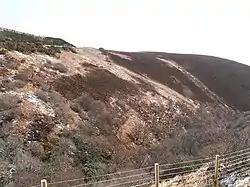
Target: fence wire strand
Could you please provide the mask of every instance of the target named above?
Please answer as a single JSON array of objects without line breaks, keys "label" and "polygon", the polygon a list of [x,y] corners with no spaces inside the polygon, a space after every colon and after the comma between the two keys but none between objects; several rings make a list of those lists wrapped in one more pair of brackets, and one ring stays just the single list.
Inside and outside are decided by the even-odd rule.
[{"label": "fence wire strand", "polygon": [[[129,170],[113,173],[101,175],[96,176],[92,177],[86,177],[74,179],[66,180],[51,182],[47,184],[51,184],[49,185],[59,184],[73,182],[84,180],[88,180],[101,178],[110,177],[117,175],[121,175],[132,172],[135,172],[147,170],[154,169],[154,167],[150,166],[152,167],[146,167],[137,169]],[[32,187],[36,187],[37,186],[32,186]],[[38,186],[40,185],[36,185]]]},{"label": "fence wire strand", "polygon": [[184,169],[192,167],[197,167],[205,165],[203,164],[193,164],[195,165],[190,165],[179,167],[173,168],[169,168],[164,170],[160,170],[160,172],[172,171],[173,170]]},{"label": "fence wire strand", "polygon": [[[147,167],[136,169],[107,174],[92,177],[88,177],[66,180],[51,182],[47,184],[52,185],[63,184],[77,182],[79,183],[70,187],[76,187],[89,186],[97,184],[105,184],[105,187],[117,187],[127,185],[133,185],[133,187],[137,187],[146,186],[154,183],[154,176],[153,178],[154,171],[154,167],[150,166],[152,167]],[[192,177],[191,173],[197,171],[202,173],[193,173],[197,178],[198,182],[202,182],[206,181],[206,185],[210,185],[211,180],[213,184],[215,157],[210,157],[206,158],[173,163],[171,164],[163,164],[159,165],[160,171],[159,173],[160,181],[168,181],[179,175],[182,180],[188,180],[185,178]],[[250,163],[250,148],[241,150],[221,155],[219,161],[219,179],[221,179],[223,175],[227,174],[227,175],[233,172],[241,172],[249,169]],[[83,180],[97,180],[95,181],[89,182],[82,184],[78,184]],[[209,163],[205,171],[200,171],[199,169]],[[38,187],[41,185],[35,185],[34,187]],[[104,180],[101,178],[106,178]]]},{"label": "fence wire strand", "polygon": [[220,160],[224,161],[232,159],[243,156],[250,154],[250,152],[246,152],[244,153],[243,153],[236,155],[228,157],[223,158]]},{"label": "fence wire strand", "polygon": [[170,164],[166,164],[158,165],[161,167],[171,166],[185,164],[198,162],[205,161],[209,161],[207,162],[214,160],[214,158],[212,157],[208,158],[206,158],[194,160],[187,161],[175,163]]},{"label": "fence wire strand", "polygon": [[[136,183],[142,181],[148,180],[152,180],[155,178],[151,177],[147,177],[149,178],[145,178],[132,181],[115,184],[112,184],[105,187],[115,187],[123,185],[131,184],[132,183]],[[94,183],[82,184],[71,186],[72,187],[78,187],[87,186],[97,184],[99,183],[95,182]]]},{"label": "fence wire strand", "polygon": [[[134,175],[131,175],[123,177],[120,177],[112,179],[102,180],[94,183],[103,183],[113,181],[127,179],[141,176],[146,175],[154,174],[154,172],[149,172],[147,173],[138,174]],[[76,182],[73,180],[65,180],[67,181],[62,181],[49,183],[47,183],[51,185],[54,184],[59,184],[67,182]],[[85,179],[84,177],[83,180]]]},{"label": "fence wire strand", "polygon": [[225,154],[221,155],[222,158],[227,157],[231,155],[236,154],[247,151],[250,152],[250,148],[246,148],[248,149],[245,149],[237,151],[232,152]]}]

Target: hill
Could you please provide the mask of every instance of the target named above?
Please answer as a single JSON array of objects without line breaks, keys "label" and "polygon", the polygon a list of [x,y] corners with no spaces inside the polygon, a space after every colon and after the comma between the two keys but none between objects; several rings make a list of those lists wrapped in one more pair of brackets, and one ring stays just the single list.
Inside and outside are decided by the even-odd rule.
[{"label": "hill", "polygon": [[[3,39],[0,46],[5,48],[0,56],[0,149],[0,186],[12,185],[19,186],[39,184],[40,179],[45,177],[50,181],[87,176],[93,176],[111,172],[148,166],[156,162],[172,162],[230,152],[244,148],[249,144],[249,86],[250,67],[229,60],[206,56],[147,52],[132,53],[90,48],[77,48],[60,39],[41,38],[34,36],[11,31],[14,35],[5,34],[1,31]],[[7,43],[11,45],[22,43],[29,46],[37,43],[47,50],[25,50],[21,47],[8,48]],[[58,51],[51,55],[48,46],[58,47]],[[62,46],[68,47],[73,50],[64,50]]]},{"label": "hill", "polygon": [[31,34],[21,32],[9,29],[3,28],[0,27],[0,48],[4,48],[8,50],[15,50],[28,54],[36,52],[46,53],[45,54],[53,56],[57,53],[60,53],[61,50],[70,51],[74,52],[74,50],[75,46],[69,43],[62,39],[58,38],[36,36]]},{"label": "hill", "polygon": [[[164,58],[170,59],[176,62],[190,73],[196,77],[201,81],[212,91],[217,95],[222,98],[223,98],[226,103],[232,107],[241,111],[248,111],[250,108],[249,104],[250,94],[250,83],[249,66],[242,64],[226,59],[219,58],[215,57],[198,55],[187,55],[171,54],[161,53],[158,55],[163,55]],[[153,55],[157,55],[157,53],[153,53]]]}]

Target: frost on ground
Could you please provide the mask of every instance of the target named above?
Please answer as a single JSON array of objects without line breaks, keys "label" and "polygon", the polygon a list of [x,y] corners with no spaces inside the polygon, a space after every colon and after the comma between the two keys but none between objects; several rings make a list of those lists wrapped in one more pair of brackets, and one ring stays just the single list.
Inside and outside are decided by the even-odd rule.
[{"label": "frost on ground", "polygon": [[[171,178],[166,181],[162,180],[160,186],[163,187],[204,187],[213,186],[214,182],[214,175],[213,170],[208,171],[209,166],[208,165],[204,165],[199,169],[195,172],[190,172],[189,174],[179,175],[174,176],[176,177]],[[219,184],[220,187],[248,187],[250,183],[250,181],[249,170],[247,170],[242,173],[234,172],[232,174],[228,175],[220,175]]]},{"label": "frost on ground", "polygon": [[[54,117],[55,115],[53,108],[51,106],[40,99],[32,92],[20,92],[10,91],[8,92],[0,93],[0,95],[6,94],[11,95],[17,96],[19,98],[23,101],[29,102],[31,105],[29,106],[33,108],[33,110],[37,110],[40,113],[50,116]],[[23,103],[19,104],[22,105],[22,104]]]},{"label": "frost on ground", "polygon": [[248,187],[250,183],[250,181],[249,170],[248,170],[243,173],[239,174],[240,173],[233,173],[230,175],[228,175],[222,178],[222,180],[220,182],[221,186],[224,187]]}]

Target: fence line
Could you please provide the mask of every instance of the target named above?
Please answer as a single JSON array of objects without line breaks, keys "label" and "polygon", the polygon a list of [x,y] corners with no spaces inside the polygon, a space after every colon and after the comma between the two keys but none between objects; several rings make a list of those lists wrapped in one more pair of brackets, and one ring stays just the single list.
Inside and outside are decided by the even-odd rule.
[{"label": "fence line", "polygon": [[[124,179],[135,177],[141,176],[149,174],[154,174],[154,172],[150,172],[148,173],[144,173],[133,175],[122,177],[115,178],[113,179],[103,180],[103,182],[107,182],[115,180],[119,180]],[[69,180],[55,182],[47,183],[51,185],[54,184],[59,184],[67,182],[73,182],[81,180],[92,179],[96,178],[94,177],[87,177],[89,178],[84,178]],[[108,176],[112,176],[110,175],[103,175],[101,176],[97,176],[98,178],[106,176],[106,177]]]},{"label": "fence line", "polygon": [[205,165],[203,164],[192,164],[194,165],[189,165],[180,167],[170,168],[163,170],[160,171],[163,172],[175,170],[188,168],[193,167],[197,167]]},{"label": "fence line", "polygon": [[61,181],[51,183],[48,184],[58,184],[60,182],[60,183],[67,182],[72,182],[82,180],[96,179],[98,178],[111,177],[116,175],[120,175],[128,173],[141,171],[153,169],[155,168],[152,166],[151,167],[147,167],[136,169],[123,171],[114,173],[107,174],[96,176],[91,177],[87,177],[76,179]]},{"label": "fence line", "polygon": [[192,160],[182,162],[178,162],[169,164],[165,164],[159,165],[162,167],[166,166],[170,166],[182,164],[192,163],[197,162],[210,160],[211,161],[215,158],[209,157],[211,158],[207,158]]},{"label": "fence line", "polygon": [[221,155],[221,157],[225,157],[229,156],[233,154],[237,154],[241,152],[248,151],[250,152],[250,148],[245,148],[247,149],[243,149],[238,151],[231,152],[226,154]]},{"label": "fence line", "polygon": [[[170,164],[164,164],[146,167],[137,169],[129,170],[113,173],[107,174],[91,177],[82,178],[46,183],[48,187],[53,186],[58,184],[62,184],[66,185],[70,187],[93,186],[97,185],[99,187],[127,187],[129,186],[138,187],[142,186],[147,187],[154,184],[156,179],[155,172],[154,168],[157,166],[159,168],[158,177],[162,183],[166,183],[168,187],[168,183],[175,182],[175,178],[180,182],[185,183],[185,186],[189,186],[189,182],[193,187],[195,181],[197,184],[208,185],[212,185],[216,187],[223,176],[235,172],[240,172],[248,170],[250,166],[250,148],[246,149],[229,153],[219,156],[207,158],[192,160],[182,162],[178,162]],[[91,182],[83,183],[79,184],[81,180],[97,180]],[[79,182],[76,184],[71,184],[75,182]],[[34,187],[38,187],[41,185],[33,186]],[[100,178],[107,178],[104,180]]]},{"label": "fence line", "polygon": [[222,161],[227,160],[234,158],[235,158],[246,155],[250,153],[250,151],[248,152],[247,152],[240,154],[229,157],[223,158]]}]

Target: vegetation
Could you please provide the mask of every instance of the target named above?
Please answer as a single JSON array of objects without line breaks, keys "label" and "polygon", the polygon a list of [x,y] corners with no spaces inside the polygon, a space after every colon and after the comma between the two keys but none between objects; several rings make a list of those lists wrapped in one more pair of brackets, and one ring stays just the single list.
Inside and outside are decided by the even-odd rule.
[{"label": "vegetation", "polygon": [[7,54],[8,50],[4,48],[0,48],[0,55],[4,55]]},{"label": "vegetation", "polygon": [[[1,52],[4,56],[0,61],[0,187],[9,184],[17,187],[39,184],[42,178],[46,178],[49,182],[75,178],[89,177],[122,170],[151,166],[156,162],[163,163],[180,161],[222,154],[244,148],[249,145],[250,139],[248,123],[250,118],[250,112],[241,112],[225,106],[224,102],[213,97],[210,92],[204,91],[197,82],[193,81],[184,70],[180,71],[164,62],[160,61],[155,54],[141,53],[121,53],[131,57],[126,59],[102,48],[98,49],[106,56],[101,59],[112,59],[111,65],[115,63],[130,70],[128,74],[136,81],[131,81],[126,77],[122,77],[126,72],[118,67],[114,75],[107,69],[101,68],[97,62],[99,56],[94,57],[96,64],[90,64],[87,59],[81,60],[75,59],[81,55],[65,55],[65,62],[51,58],[43,57],[37,62],[30,63],[30,58],[23,57],[16,59],[7,51],[17,49],[24,53],[40,52],[53,55],[63,50],[68,51],[75,48],[60,39],[44,38],[8,30],[0,31],[0,42],[3,46]],[[217,74],[220,79],[216,84],[220,89],[233,87]],[[247,83],[249,79],[243,77],[238,73],[239,80],[244,83],[246,89],[244,93],[248,91]],[[237,89],[229,90],[228,93],[237,93]],[[190,65],[196,59],[190,59]],[[74,74],[75,68],[81,68]],[[10,175],[10,170],[17,171]],[[87,181],[79,181],[77,185]],[[244,108],[241,104],[238,109]],[[221,81],[225,84],[217,84]],[[209,76],[204,73],[204,77]]]},{"label": "vegetation", "polygon": [[[136,94],[137,90],[136,86],[133,84],[129,82],[119,78],[113,74],[106,70],[100,69],[95,69],[95,68],[87,75],[89,76],[85,77],[79,74],[76,74],[72,76],[63,76],[56,80],[53,85],[55,90],[62,94],[65,98],[70,99],[74,99],[82,95],[83,91],[88,93],[95,99],[101,100],[104,101],[108,101],[109,97],[113,95],[113,94],[132,95]],[[111,87],[109,86],[112,85]]]},{"label": "vegetation", "polygon": [[[14,50],[24,53],[28,54],[38,52],[46,54],[52,56],[56,56],[56,54],[61,52],[61,50],[70,51],[76,53],[75,46],[59,38],[45,37],[40,37],[33,35],[25,33],[14,31],[16,30],[5,29],[1,29],[0,32],[0,48],[4,48],[9,51]],[[6,51],[1,50],[1,53],[5,53]]]}]

